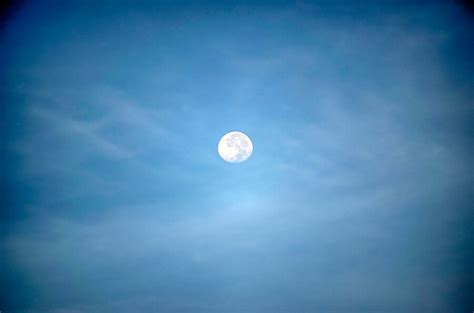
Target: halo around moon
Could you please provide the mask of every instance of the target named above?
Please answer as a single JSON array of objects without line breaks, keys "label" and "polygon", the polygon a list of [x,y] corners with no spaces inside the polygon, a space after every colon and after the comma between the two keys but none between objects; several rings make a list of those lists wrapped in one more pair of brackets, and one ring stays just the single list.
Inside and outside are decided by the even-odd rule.
[{"label": "halo around moon", "polygon": [[252,154],[253,150],[253,146],[252,142],[249,137],[245,134],[241,132],[236,131],[232,131],[224,135],[220,140],[218,146],[218,152],[222,159],[227,162],[232,163],[240,163],[246,161]]}]

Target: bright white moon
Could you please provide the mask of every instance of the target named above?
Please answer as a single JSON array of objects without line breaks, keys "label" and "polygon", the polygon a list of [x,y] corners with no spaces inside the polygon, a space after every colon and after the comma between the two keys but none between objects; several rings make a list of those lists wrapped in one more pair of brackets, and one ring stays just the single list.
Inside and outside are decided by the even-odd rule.
[{"label": "bright white moon", "polygon": [[253,151],[253,145],[249,137],[243,133],[237,131],[233,131],[224,135],[220,140],[218,146],[218,152],[222,159],[230,163],[239,163],[244,161],[248,159],[251,155]]}]

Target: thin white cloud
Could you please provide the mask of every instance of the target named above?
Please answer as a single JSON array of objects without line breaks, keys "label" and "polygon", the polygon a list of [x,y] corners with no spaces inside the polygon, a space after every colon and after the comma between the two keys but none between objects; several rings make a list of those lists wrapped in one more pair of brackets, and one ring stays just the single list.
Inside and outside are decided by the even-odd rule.
[{"label": "thin white cloud", "polygon": [[93,122],[86,122],[78,121],[68,117],[59,115],[51,110],[43,109],[39,107],[34,107],[29,111],[33,116],[43,120],[45,126],[57,133],[73,135],[68,139],[73,141],[75,136],[79,136],[84,138],[100,152],[110,157],[119,158],[127,158],[132,156],[132,152],[123,147],[113,143],[107,140],[103,137],[97,134],[98,125]]}]

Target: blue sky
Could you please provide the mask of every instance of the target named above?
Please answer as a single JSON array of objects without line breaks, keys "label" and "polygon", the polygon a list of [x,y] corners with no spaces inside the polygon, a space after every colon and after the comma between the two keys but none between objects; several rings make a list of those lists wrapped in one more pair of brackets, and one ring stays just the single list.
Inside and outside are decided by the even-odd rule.
[{"label": "blue sky", "polygon": [[[1,311],[18,313],[199,312],[467,312],[473,309],[473,210],[472,121],[474,20],[466,8],[455,2],[336,4],[310,2],[288,3],[136,2],[41,2],[25,2],[6,15],[0,35],[0,97],[2,104],[0,264]],[[228,164],[219,158],[216,147],[221,136],[231,130],[244,131],[254,143],[253,157],[242,164]]]}]

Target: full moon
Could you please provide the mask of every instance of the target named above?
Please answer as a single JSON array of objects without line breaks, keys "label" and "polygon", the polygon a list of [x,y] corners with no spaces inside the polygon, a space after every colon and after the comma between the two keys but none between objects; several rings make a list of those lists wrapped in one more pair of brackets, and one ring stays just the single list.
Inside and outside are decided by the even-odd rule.
[{"label": "full moon", "polygon": [[253,145],[249,137],[243,133],[237,131],[233,131],[224,135],[220,140],[218,146],[218,152],[222,159],[230,163],[239,163],[244,161],[248,159],[251,155],[253,151]]}]

